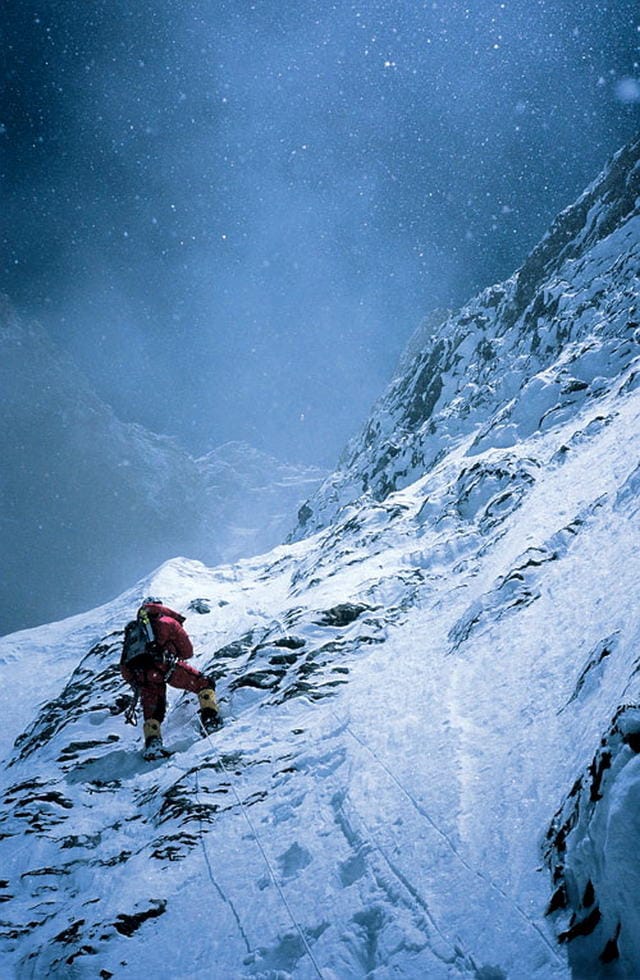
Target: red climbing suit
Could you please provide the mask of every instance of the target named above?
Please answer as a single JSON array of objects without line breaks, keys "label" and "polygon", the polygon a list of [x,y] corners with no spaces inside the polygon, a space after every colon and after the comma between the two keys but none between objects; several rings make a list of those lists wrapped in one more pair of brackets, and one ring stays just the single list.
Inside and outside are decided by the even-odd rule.
[{"label": "red climbing suit", "polygon": [[[212,681],[195,668],[184,662],[193,656],[193,645],[182,625],[185,617],[166,606],[156,603],[147,603],[144,607],[148,614],[153,628],[156,650],[155,654],[137,658],[134,664],[120,664],[121,674],[127,682],[139,688],[144,720],[153,718],[162,723],[166,710],[166,685],[196,693],[213,686]],[[172,658],[177,658],[177,663],[172,662]]]}]

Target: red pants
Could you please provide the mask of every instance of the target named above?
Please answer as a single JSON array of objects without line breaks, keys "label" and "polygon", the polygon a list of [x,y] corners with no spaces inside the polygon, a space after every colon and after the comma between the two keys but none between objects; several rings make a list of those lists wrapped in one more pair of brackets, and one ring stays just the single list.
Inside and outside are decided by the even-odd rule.
[{"label": "red pants", "polygon": [[[196,693],[215,686],[212,680],[184,661],[178,661],[173,668],[160,663],[143,667],[125,668],[122,672],[128,682],[134,684],[139,688],[144,720],[155,719],[160,723],[164,720],[166,709],[166,689],[167,683],[176,688]],[[170,672],[170,677],[164,676]]]}]

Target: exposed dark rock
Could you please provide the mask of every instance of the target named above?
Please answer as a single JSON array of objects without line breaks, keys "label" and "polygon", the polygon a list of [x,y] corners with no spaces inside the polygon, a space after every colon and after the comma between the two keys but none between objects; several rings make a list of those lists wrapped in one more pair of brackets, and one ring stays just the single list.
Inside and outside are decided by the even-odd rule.
[{"label": "exposed dark rock", "polygon": [[591,934],[601,920],[601,914],[600,909],[596,906],[587,917],[572,924],[569,929],[559,934],[558,939],[559,943],[568,943],[581,936],[586,936]]},{"label": "exposed dark rock", "polygon": [[582,900],[582,904],[584,908],[590,908],[594,904],[595,900],[595,892],[592,881],[589,880],[584,890]]},{"label": "exposed dark rock", "polygon": [[152,850],[151,855],[154,859],[165,861],[179,861],[183,859],[188,855],[189,851],[200,844],[200,839],[194,835],[184,832],[178,834],[168,835],[159,839],[156,847]]},{"label": "exposed dark rock", "polygon": [[285,674],[285,670],[273,671],[261,670],[263,671],[253,671],[250,673],[246,673],[231,683],[230,690],[235,690],[245,687],[255,688],[264,690],[274,688]]},{"label": "exposed dark rock", "polygon": [[567,907],[568,901],[566,887],[563,882],[555,891],[545,911],[545,915],[551,915],[557,911]]},{"label": "exposed dark rock", "polygon": [[70,849],[79,847],[87,850],[94,849],[99,846],[102,840],[102,833],[98,833],[91,835],[72,835],[59,840],[59,847],[62,849]]},{"label": "exposed dark rock", "polygon": [[343,603],[321,613],[316,621],[317,625],[343,627],[348,625],[355,621],[361,614],[370,608],[362,603]]},{"label": "exposed dark rock", "polygon": [[636,732],[631,732],[625,733],[623,737],[623,741],[631,748],[633,752],[640,753],[640,731]]},{"label": "exposed dark rock", "polygon": [[[59,762],[64,762],[76,758],[85,751],[101,747],[105,745],[112,744],[120,740],[119,736],[114,733],[110,733],[105,739],[97,740],[91,740],[72,742],[67,745],[58,759]],[[131,698],[125,695],[127,703],[126,708],[131,702]]]},{"label": "exposed dark rock", "polygon": [[78,937],[81,928],[85,923],[86,919],[79,919],[71,924],[68,928],[54,937],[53,941],[66,944],[75,941]]},{"label": "exposed dark rock", "polygon": [[306,642],[304,639],[294,636],[286,636],[272,641],[273,646],[294,650],[300,649],[305,646]]},{"label": "exposed dark rock", "polygon": [[600,961],[605,964],[611,963],[618,959],[620,955],[618,944],[618,940],[621,928],[621,923],[618,923],[615,934],[612,938],[608,940],[600,956]]},{"label": "exposed dark rock", "polygon": [[618,641],[618,634],[614,633],[602,641],[589,653],[587,661],[580,674],[577,680],[574,690],[565,707],[566,708],[583,694],[583,689],[587,689],[595,683],[599,674],[597,670],[605,659],[611,656],[617,647]]},{"label": "exposed dark rock", "polygon": [[611,767],[611,753],[608,751],[602,751],[593,761],[588,768],[588,772],[592,775],[592,780],[590,792],[590,798],[592,802],[596,802],[601,799],[600,789],[604,772]]},{"label": "exposed dark rock", "polygon": [[274,666],[290,666],[296,663],[301,654],[293,653],[287,654],[277,654],[269,658],[269,663]]},{"label": "exposed dark rock", "polygon": [[[619,956],[618,941],[621,930],[618,879],[612,880],[607,857],[609,817],[621,816],[620,803],[614,805],[616,780],[632,761],[625,747],[640,727],[640,708],[634,704],[622,704],[616,711],[608,729],[584,775],[577,779],[554,819],[546,838],[545,859],[551,870],[555,891],[548,910],[549,914],[566,907],[574,910],[568,927],[558,935],[559,942],[572,942],[593,934],[593,938],[585,943],[577,942],[573,955],[579,976],[584,976],[590,968],[594,976],[598,974],[597,960],[607,964]],[[635,832],[628,845],[635,848]],[[620,842],[615,843],[616,834],[613,830],[614,849]],[[612,937],[613,924],[617,922],[616,932]],[[602,652],[606,645],[602,644],[596,649]]]},{"label": "exposed dark rock", "polygon": [[188,609],[199,614],[207,614],[211,612],[211,600],[202,598],[195,598],[189,602]]},{"label": "exposed dark rock", "polygon": [[152,906],[146,910],[137,913],[129,914],[124,913],[119,915],[113,924],[116,930],[121,934],[130,937],[137,931],[144,922],[150,919],[160,917],[166,910],[167,901],[163,900],[152,900]]},{"label": "exposed dark rock", "polygon": [[85,955],[97,955],[97,949],[87,944],[85,944],[68,957],[65,961],[68,965],[72,965],[75,960],[79,957]]},{"label": "exposed dark rock", "polygon": [[127,862],[132,855],[132,852],[128,850],[124,850],[112,856],[112,857],[91,862],[91,866],[113,867]]}]

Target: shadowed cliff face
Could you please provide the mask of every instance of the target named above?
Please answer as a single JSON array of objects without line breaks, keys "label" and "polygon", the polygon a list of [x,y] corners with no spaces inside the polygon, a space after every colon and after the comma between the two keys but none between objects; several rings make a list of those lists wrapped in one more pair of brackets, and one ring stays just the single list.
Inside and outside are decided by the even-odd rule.
[{"label": "shadowed cliff face", "polygon": [[504,445],[522,431],[522,418],[529,417],[528,428],[552,424],[553,417],[589,397],[636,352],[635,330],[640,322],[637,297],[638,231],[638,200],[640,193],[640,138],[622,149],[577,203],[564,211],[513,278],[486,290],[455,314],[436,318],[434,332],[384,394],[360,434],[345,450],[339,468],[307,503],[295,533],[296,538],[330,522],[340,510],[365,493],[379,500],[430,470],[455,445],[475,431],[484,447],[493,443]]},{"label": "shadowed cliff face", "polygon": [[[566,944],[573,975],[578,978],[610,976],[634,977],[640,962],[640,933],[636,897],[640,881],[640,864],[636,857],[640,825],[638,814],[640,795],[640,709],[637,704],[622,704],[602,737],[592,760],[579,775],[564,799],[547,832],[545,846],[545,859],[551,873],[553,891],[546,912],[552,917],[560,943]],[[591,674],[590,692],[578,682],[572,701],[587,700],[605,672],[601,661],[617,652],[618,638],[612,636],[593,651],[580,680]],[[638,677],[638,663],[631,677]]]}]

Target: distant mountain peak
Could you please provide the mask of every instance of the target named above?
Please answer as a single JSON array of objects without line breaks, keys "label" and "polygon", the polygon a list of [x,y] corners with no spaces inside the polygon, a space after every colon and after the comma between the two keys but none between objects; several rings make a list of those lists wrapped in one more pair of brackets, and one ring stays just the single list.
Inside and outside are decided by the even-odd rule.
[{"label": "distant mountain peak", "polygon": [[3,475],[0,487],[0,633],[69,614],[106,599],[162,561],[178,554],[189,554],[213,563],[264,551],[282,541],[294,523],[298,507],[325,475],[321,470],[281,463],[243,443],[231,443],[196,461],[170,436],[154,433],[136,423],[122,422],[94,390],[68,354],[57,348],[41,325],[21,319],[5,296],[0,303],[0,387],[4,399],[0,435],[3,457]]}]

